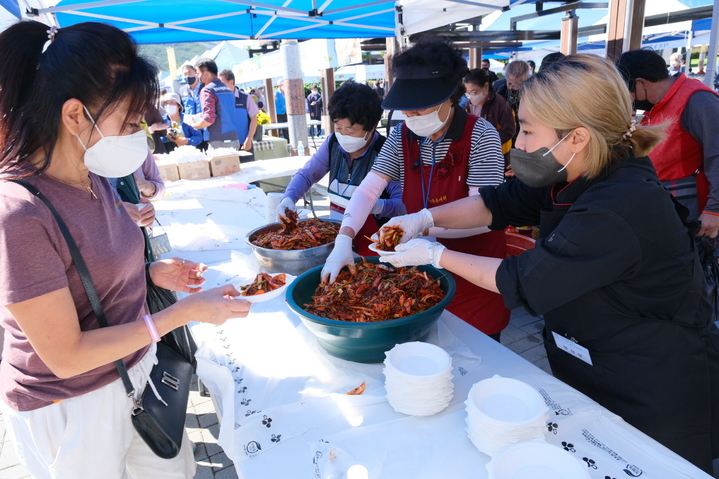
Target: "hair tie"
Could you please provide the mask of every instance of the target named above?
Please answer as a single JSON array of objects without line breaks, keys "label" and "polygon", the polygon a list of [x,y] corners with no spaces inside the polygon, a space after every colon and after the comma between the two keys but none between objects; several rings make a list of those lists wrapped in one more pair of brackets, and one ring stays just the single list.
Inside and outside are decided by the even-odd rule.
[{"label": "hair tie", "polygon": [[623,134],[622,137],[625,140],[632,137],[632,133],[637,130],[636,129],[637,122],[636,119],[632,118],[628,131]]},{"label": "hair tie", "polygon": [[42,53],[46,53],[45,52],[48,48],[54,41],[56,35],[59,30],[59,27],[55,26],[51,26],[46,32],[48,35],[48,39],[45,43],[42,50]]}]

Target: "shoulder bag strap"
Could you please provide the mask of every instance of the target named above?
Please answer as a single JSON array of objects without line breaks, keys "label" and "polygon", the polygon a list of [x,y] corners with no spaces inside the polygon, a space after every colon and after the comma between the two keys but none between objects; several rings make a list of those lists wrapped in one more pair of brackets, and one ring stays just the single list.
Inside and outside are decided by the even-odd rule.
[{"label": "shoulder bag strap", "polygon": [[[89,272],[82,256],[67,226],[57,211],[47,198],[34,186],[23,180],[17,179],[9,179],[6,181],[11,181],[22,186],[39,199],[47,206],[53,215],[67,243],[70,253],[99,324],[102,328],[109,326],[100,300]],[[122,359],[117,359],[114,363],[122,380],[124,386],[129,397],[134,397],[134,388],[128,375],[126,367]]]}]

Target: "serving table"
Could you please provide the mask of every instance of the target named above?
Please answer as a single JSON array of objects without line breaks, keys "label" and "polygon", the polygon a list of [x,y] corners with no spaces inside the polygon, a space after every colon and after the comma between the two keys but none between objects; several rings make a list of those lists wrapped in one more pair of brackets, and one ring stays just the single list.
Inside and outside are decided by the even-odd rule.
[{"label": "serving table", "polygon": [[[199,344],[197,374],[211,393],[221,419],[218,442],[243,478],[343,478],[351,466],[365,468],[367,479],[438,478],[485,478],[490,457],[479,452],[467,437],[464,404],[472,384],[495,375],[514,378],[530,384],[540,392],[548,408],[546,441],[565,449],[587,467],[590,477],[598,479],[635,477],[665,479],[711,479],[707,475],[598,404],[538,368],[445,310],[427,340],[442,347],[453,357],[454,397],[447,409],[429,417],[414,417],[395,412],[385,399],[383,365],[354,363],[330,356],[319,347],[315,338],[285,304],[283,296],[261,303],[254,303],[248,318],[228,320],[222,327],[196,323],[191,328]],[[233,186],[240,178],[224,177],[205,180],[170,183],[165,198],[155,204],[159,220],[167,227],[174,250],[165,256],[180,256],[209,264],[206,287],[241,283],[253,277],[259,267],[242,235],[265,222],[265,197],[261,190],[242,190]],[[365,382],[365,392],[358,396],[345,394]],[[242,174],[257,180],[248,170],[244,164]]]}]

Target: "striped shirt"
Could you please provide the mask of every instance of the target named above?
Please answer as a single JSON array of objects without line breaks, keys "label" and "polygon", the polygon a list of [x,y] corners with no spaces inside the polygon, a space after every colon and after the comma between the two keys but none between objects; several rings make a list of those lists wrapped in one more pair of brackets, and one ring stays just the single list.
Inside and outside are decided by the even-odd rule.
[{"label": "striped shirt", "polygon": [[[496,129],[481,117],[476,123],[472,131],[471,147],[469,158],[469,170],[466,184],[470,187],[481,187],[501,184],[504,180],[504,158],[502,154],[499,136]],[[373,169],[404,185],[404,167],[402,137],[402,123],[393,129],[375,161]],[[462,110],[456,108],[454,117],[451,125],[444,137],[436,142],[427,137],[420,137],[420,148],[423,164],[430,166],[435,158],[436,163],[442,161],[445,157],[452,141],[461,139],[467,114]]]}]

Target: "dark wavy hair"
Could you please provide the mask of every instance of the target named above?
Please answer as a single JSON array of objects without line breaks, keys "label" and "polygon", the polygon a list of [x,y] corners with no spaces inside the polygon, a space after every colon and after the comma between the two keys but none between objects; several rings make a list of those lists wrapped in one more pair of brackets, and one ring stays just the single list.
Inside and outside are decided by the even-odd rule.
[{"label": "dark wavy hair", "polygon": [[434,71],[439,71],[443,77],[459,84],[457,88],[450,98],[453,105],[457,104],[466,91],[461,81],[468,72],[467,62],[464,58],[460,49],[456,48],[450,40],[443,37],[431,35],[424,35],[413,46],[392,57],[391,66],[394,74],[403,67],[413,65],[427,65]]},{"label": "dark wavy hair", "polygon": [[126,103],[128,110],[125,126],[133,115],[143,114],[153,103],[159,91],[155,67],[138,55],[136,44],[126,32],[103,23],[86,22],[59,29],[44,54],[42,49],[48,40],[47,25],[34,21],[23,21],[13,25],[0,34],[0,48],[7,66],[0,71],[0,171],[7,171],[26,162],[29,156],[40,150],[44,154],[37,167],[39,174],[47,169],[58,138],[62,107],[68,99],[78,99],[88,108],[96,122],[120,103]]},{"label": "dark wavy hair", "polygon": [[351,79],[342,84],[334,93],[329,100],[328,110],[331,122],[343,119],[347,119],[352,124],[360,124],[365,131],[371,131],[376,127],[382,117],[383,111],[381,104],[381,100],[374,89],[365,84],[355,82]]},{"label": "dark wavy hair", "polygon": [[484,70],[480,68],[481,69],[474,69],[470,70],[463,80],[464,83],[471,83],[483,88],[485,84],[489,84],[489,92],[493,91],[492,81],[491,83],[488,73]]}]

